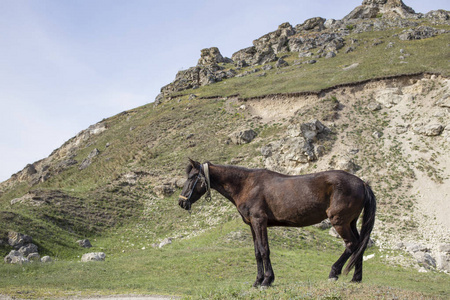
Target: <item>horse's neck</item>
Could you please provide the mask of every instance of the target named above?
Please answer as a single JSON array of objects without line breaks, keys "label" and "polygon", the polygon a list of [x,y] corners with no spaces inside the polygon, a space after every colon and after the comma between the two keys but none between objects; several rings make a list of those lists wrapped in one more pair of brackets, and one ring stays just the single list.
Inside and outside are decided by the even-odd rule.
[{"label": "horse's neck", "polygon": [[212,165],[211,164],[210,169],[211,187],[217,191],[232,202],[235,203],[234,199],[241,189],[243,176],[244,175],[242,171],[230,166]]}]

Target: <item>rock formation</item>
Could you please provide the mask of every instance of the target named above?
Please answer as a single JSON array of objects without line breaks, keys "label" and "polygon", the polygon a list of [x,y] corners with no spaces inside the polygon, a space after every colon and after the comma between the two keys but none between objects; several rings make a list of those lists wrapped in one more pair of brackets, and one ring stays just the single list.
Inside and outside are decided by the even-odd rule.
[{"label": "rock formation", "polygon": [[367,19],[374,18],[382,16],[389,17],[399,17],[403,18],[414,17],[415,11],[411,8],[407,6],[400,0],[364,0],[362,4],[356,8],[346,16],[344,17],[344,21],[356,19]]},{"label": "rock formation", "polygon": [[[344,46],[344,37],[349,34],[349,29],[356,33],[367,31],[418,26],[418,22],[413,21],[419,18],[427,18],[437,23],[442,22],[448,22],[450,15],[448,11],[442,10],[433,11],[424,15],[415,13],[415,11],[400,0],[364,0],[361,5],[357,7],[341,20],[327,19],[319,17],[309,18],[301,24],[294,26],[287,22],[280,25],[277,30],[266,34],[253,41],[253,46],[242,49],[233,53],[231,59],[223,57],[217,47],[208,48],[201,50],[201,56],[196,66],[178,72],[173,82],[161,88],[161,93],[155,98],[155,105],[159,104],[166,98],[170,98],[174,93],[188,89],[193,89],[237,76],[246,76],[250,74],[247,70],[238,75],[237,70],[250,66],[265,65],[280,60],[279,54],[289,52],[299,52],[299,57],[303,58],[313,54],[309,50],[319,48],[319,57],[333,58]],[[399,36],[400,39],[419,39],[431,37],[443,32],[433,28],[422,26],[414,29],[410,29]],[[313,58],[300,63],[316,63]],[[276,67],[285,67],[286,63],[280,62]],[[347,47],[346,53],[352,52],[353,48]]]}]

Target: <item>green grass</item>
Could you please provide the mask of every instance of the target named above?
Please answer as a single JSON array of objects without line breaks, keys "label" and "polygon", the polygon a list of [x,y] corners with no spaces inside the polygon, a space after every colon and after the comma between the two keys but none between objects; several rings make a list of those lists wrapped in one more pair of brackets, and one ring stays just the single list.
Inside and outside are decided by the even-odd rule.
[{"label": "green grass", "polygon": [[[173,243],[160,249],[149,247],[144,250],[137,245],[123,252],[118,248],[109,248],[112,242],[119,242],[110,238],[96,241],[96,247],[90,251],[104,251],[108,254],[105,262],[80,263],[78,259],[57,261],[49,264],[34,263],[21,266],[0,264],[0,293],[29,298],[58,297],[71,295],[144,294],[179,295],[196,298],[227,299],[288,299],[292,297],[307,299],[338,297],[332,299],[367,298],[375,295],[405,298],[419,296],[443,298],[450,293],[450,277],[445,274],[433,273],[422,274],[414,270],[386,265],[380,258],[380,252],[376,249],[368,249],[367,254],[375,253],[377,257],[364,263],[364,278],[362,284],[349,284],[351,276],[343,276],[338,283],[328,283],[327,276],[331,265],[339,256],[343,249],[340,241],[315,228],[293,229],[269,229],[269,237],[271,244],[273,266],[276,274],[276,280],[273,287],[266,290],[255,289],[251,287],[256,275],[256,269],[252,244],[248,227],[237,219],[215,227],[201,235],[190,239],[175,239]],[[237,239],[229,238],[236,232],[242,232]]]}]

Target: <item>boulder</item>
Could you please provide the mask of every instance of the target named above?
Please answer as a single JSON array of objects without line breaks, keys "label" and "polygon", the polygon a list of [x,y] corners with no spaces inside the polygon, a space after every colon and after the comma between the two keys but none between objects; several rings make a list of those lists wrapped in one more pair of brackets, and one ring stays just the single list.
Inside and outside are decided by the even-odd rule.
[{"label": "boulder", "polygon": [[443,253],[438,253],[436,256],[436,261],[435,259],[436,264],[436,268],[440,270],[446,271],[446,272],[450,273],[450,255]]},{"label": "boulder", "polygon": [[32,237],[27,235],[12,231],[11,231],[9,232],[8,233],[8,244],[15,249],[17,249],[17,250],[24,245],[32,242]]},{"label": "boulder", "polygon": [[416,252],[426,252],[429,250],[424,245],[413,242],[407,242],[402,244],[402,247],[404,247],[406,251],[412,254]]},{"label": "boulder", "polygon": [[33,262],[37,262],[41,261],[40,255],[36,252],[28,254],[27,259],[28,261]]},{"label": "boulder", "polygon": [[319,134],[325,131],[326,127],[319,120],[315,119],[308,122],[304,123],[300,125],[300,128],[302,136],[307,140],[311,141],[315,141],[317,138],[318,134]]},{"label": "boulder", "polygon": [[289,66],[289,65],[284,59],[280,58],[276,63],[275,66],[277,68],[283,68]]},{"label": "boulder", "polygon": [[332,58],[336,56],[336,53],[332,51],[328,52],[325,56],[325,58]]},{"label": "boulder", "polygon": [[84,248],[91,248],[92,246],[89,240],[87,239],[82,239],[84,240],[79,240],[78,239],[77,244],[80,246]]},{"label": "boulder", "polygon": [[311,30],[320,31],[324,29],[325,28],[324,23],[325,23],[325,19],[320,17],[315,17],[313,18],[307,19],[303,24],[299,25],[296,26],[296,31],[299,32],[302,30],[310,31]]},{"label": "boulder", "polygon": [[27,263],[29,262],[27,258],[25,258],[21,252],[14,250],[12,250],[4,259],[5,263],[14,264],[20,264]]},{"label": "boulder", "polygon": [[19,248],[21,249],[17,250],[25,257],[26,257],[31,253],[36,253],[38,252],[38,248],[35,244],[31,243],[29,243]]},{"label": "boulder", "polygon": [[87,253],[82,256],[81,261],[81,262],[98,261],[104,261],[106,256],[104,252],[93,252],[91,253]]},{"label": "boulder", "polygon": [[436,104],[441,107],[448,108],[450,108],[450,94],[446,94],[439,100],[438,100]]},{"label": "boulder", "polygon": [[417,134],[418,134],[426,136],[437,136],[441,134],[444,129],[444,128],[441,124],[431,123],[432,124],[427,124],[425,125],[421,124],[417,124],[414,126],[413,127],[413,131]]},{"label": "boulder", "polygon": [[414,252],[413,255],[416,259],[419,264],[424,267],[429,269],[430,268],[436,268],[436,262],[434,258],[428,253],[420,251],[416,251],[418,252]]},{"label": "boulder", "polygon": [[396,105],[402,101],[403,97],[402,91],[398,88],[386,88],[388,89],[383,89],[376,92],[375,97],[376,101],[388,108],[390,108]]},{"label": "boulder", "polygon": [[231,134],[230,137],[232,142],[237,145],[246,144],[251,142],[257,135],[257,133],[252,129],[247,129],[245,130],[237,131]]},{"label": "boulder", "polygon": [[332,227],[332,225],[329,219],[326,219],[317,224],[313,225],[313,226],[322,230],[324,230],[328,229]]}]

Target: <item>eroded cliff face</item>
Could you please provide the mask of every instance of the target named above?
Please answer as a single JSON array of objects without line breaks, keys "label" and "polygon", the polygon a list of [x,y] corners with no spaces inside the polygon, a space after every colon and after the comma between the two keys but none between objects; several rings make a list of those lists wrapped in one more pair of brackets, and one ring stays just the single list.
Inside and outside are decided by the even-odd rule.
[{"label": "eroded cliff face", "polygon": [[450,221],[448,217],[450,210],[450,138],[450,79],[437,75],[401,76],[400,77],[340,87],[324,93],[296,96],[281,95],[249,100],[245,101],[245,109],[251,117],[265,124],[277,123],[285,119],[284,130],[261,148],[262,163],[266,168],[289,174],[299,174],[332,169],[341,169],[353,173],[370,182],[376,192],[379,205],[375,233],[377,244],[383,248],[401,248],[411,252],[408,245],[421,245],[425,254],[444,262],[448,257],[439,250],[442,245],[450,243]]}]

